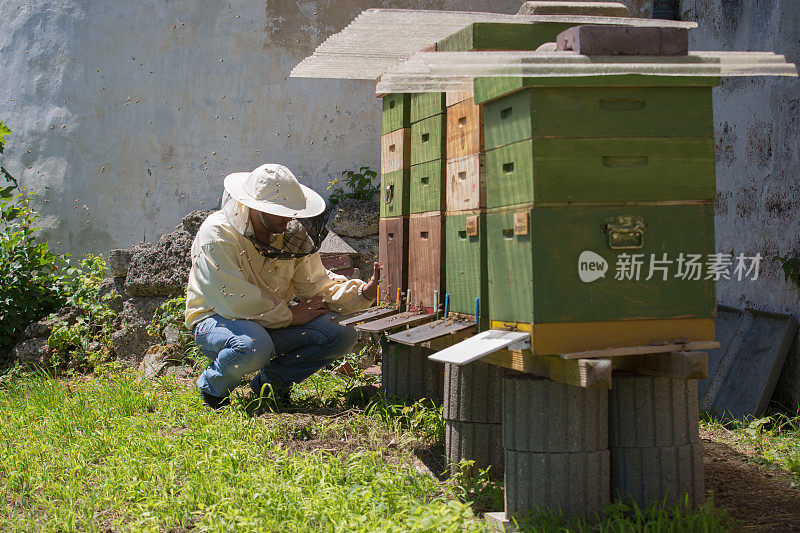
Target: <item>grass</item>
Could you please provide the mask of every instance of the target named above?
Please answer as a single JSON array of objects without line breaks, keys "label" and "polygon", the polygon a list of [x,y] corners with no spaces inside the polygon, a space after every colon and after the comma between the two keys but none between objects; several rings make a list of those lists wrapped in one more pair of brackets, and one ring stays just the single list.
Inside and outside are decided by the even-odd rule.
[{"label": "grass", "polygon": [[[0,382],[0,529],[4,531],[190,531],[486,531],[486,526],[476,513],[502,510],[502,486],[483,473],[474,478],[443,475],[444,465],[433,460],[443,453],[444,428],[441,408],[424,401],[409,405],[365,399],[355,393],[366,378],[354,382],[322,371],[294,389],[291,403],[258,408],[249,396],[236,396],[232,406],[217,413],[203,406],[196,391],[169,377],[151,381],[113,368],[94,377],[53,378],[43,374],[7,374]],[[566,521],[555,515],[538,515],[528,528],[533,531],[724,531],[730,525],[724,513],[710,505],[692,514],[661,506],[640,510],[615,503],[592,523]],[[432,474],[423,464],[433,465]]]},{"label": "grass", "polygon": [[769,465],[788,471],[792,474],[794,486],[800,486],[800,414],[790,415],[776,410],[764,417],[726,422],[711,413],[704,413],[701,419],[701,425],[713,430],[731,443],[746,447],[750,453],[751,460],[760,464]]}]

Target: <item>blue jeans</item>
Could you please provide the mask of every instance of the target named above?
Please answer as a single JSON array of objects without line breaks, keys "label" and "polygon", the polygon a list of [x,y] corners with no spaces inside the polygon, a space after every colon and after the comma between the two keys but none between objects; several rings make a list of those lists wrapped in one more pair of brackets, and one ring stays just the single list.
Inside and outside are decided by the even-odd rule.
[{"label": "blue jeans", "polygon": [[193,337],[200,351],[213,360],[197,380],[198,388],[214,396],[225,397],[239,385],[243,376],[250,372],[259,371],[250,383],[252,389],[259,392],[266,383],[276,391],[286,390],[294,383],[299,383],[330,362],[348,353],[353,347],[357,339],[357,333],[352,326],[341,326],[331,320],[339,315],[329,312],[303,325],[274,329],[266,329],[255,321],[228,319],[216,314],[196,324],[193,330]]}]

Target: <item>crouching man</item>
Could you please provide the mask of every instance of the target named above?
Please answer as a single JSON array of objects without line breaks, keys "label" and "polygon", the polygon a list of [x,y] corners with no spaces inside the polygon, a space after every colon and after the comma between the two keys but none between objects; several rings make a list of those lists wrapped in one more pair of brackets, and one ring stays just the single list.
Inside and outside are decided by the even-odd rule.
[{"label": "crouching man", "polygon": [[[352,349],[357,336],[353,328],[338,325],[333,319],[338,315],[360,311],[369,307],[376,296],[380,269],[376,262],[372,278],[367,282],[334,274],[324,268],[318,250],[325,235],[326,207],[321,195],[300,184],[287,167],[268,163],[251,172],[229,174],[224,181],[225,193],[220,210],[209,216],[199,229],[191,248],[192,266],[188,282],[185,321],[199,349],[213,360],[199,377],[197,384],[207,405],[217,408],[228,404],[231,391],[238,386],[246,373],[258,371],[249,386],[258,395],[271,389],[276,395],[287,395],[292,384],[300,382]],[[289,307],[295,297],[302,299],[299,304]]]}]

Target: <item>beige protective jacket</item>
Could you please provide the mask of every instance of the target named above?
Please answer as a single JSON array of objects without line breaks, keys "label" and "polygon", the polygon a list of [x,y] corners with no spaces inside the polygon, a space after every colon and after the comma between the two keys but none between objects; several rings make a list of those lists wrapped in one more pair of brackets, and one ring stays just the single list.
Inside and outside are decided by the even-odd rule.
[{"label": "beige protective jacket", "polygon": [[234,201],[208,217],[199,229],[191,248],[192,265],[188,283],[185,316],[185,325],[190,331],[197,322],[215,314],[231,319],[255,320],[266,328],[281,328],[290,325],[292,314],[288,304],[295,296],[306,299],[321,294],[325,302],[332,311],[343,314],[357,312],[367,308],[373,303],[359,295],[359,290],[366,282],[356,279],[350,279],[325,270],[318,252],[296,259],[269,259],[259,254],[256,248],[243,234],[248,231],[249,209]]}]

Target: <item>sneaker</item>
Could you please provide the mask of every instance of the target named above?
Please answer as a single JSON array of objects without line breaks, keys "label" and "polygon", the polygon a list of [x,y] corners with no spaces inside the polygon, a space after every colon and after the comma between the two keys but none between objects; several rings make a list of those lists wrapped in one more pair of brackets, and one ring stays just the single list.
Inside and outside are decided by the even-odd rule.
[{"label": "sneaker", "polygon": [[206,405],[214,409],[220,409],[223,407],[230,405],[230,396],[221,397],[215,396],[210,394],[205,391],[201,390],[201,393],[203,401]]}]

